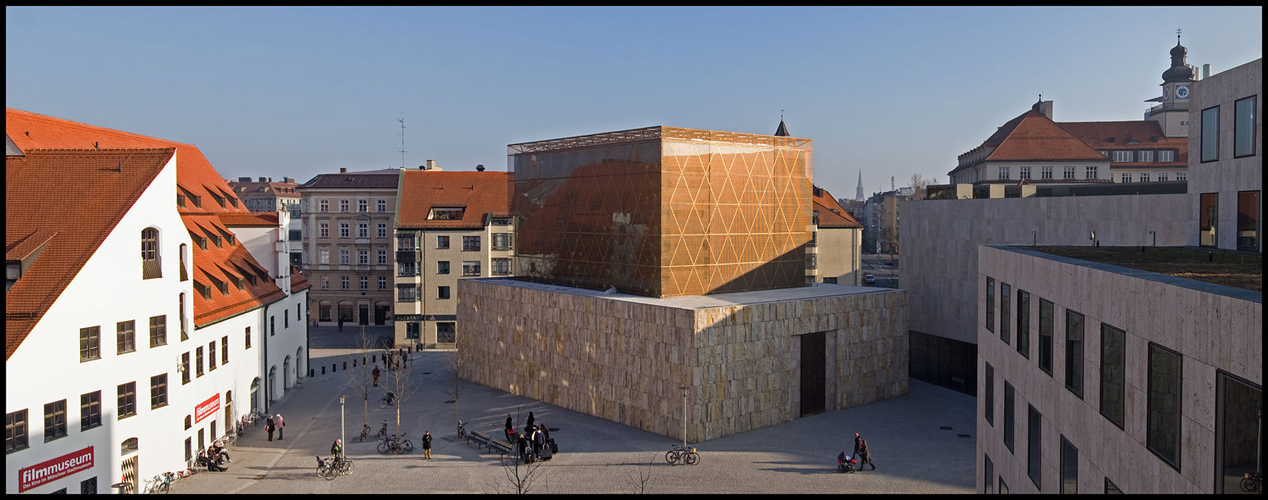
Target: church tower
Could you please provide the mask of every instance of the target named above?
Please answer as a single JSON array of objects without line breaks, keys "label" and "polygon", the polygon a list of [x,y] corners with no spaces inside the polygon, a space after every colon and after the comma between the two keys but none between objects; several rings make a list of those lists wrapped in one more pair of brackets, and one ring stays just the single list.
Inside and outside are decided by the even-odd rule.
[{"label": "church tower", "polygon": [[1171,67],[1163,72],[1162,95],[1145,102],[1161,102],[1145,113],[1145,119],[1159,121],[1165,137],[1188,137],[1188,127],[1189,105],[1193,83],[1197,81],[1198,73],[1197,68],[1186,63],[1188,49],[1180,44],[1180,30],[1177,30],[1177,45],[1170,50]]},{"label": "church tower", "polygon": [[864,201],[864,192],[862,184],[861,170],[860,168],[859,173],[858,185],[856,193],[856,200],[860,201]]}]

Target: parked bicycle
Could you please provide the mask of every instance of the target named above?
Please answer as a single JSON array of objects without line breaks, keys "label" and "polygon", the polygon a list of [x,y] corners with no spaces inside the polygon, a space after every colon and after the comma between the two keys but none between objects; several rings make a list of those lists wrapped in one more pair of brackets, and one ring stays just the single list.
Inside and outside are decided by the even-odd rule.
[{"label": "parked bicycle", "polygon": [[465,439],[466,437],[465,423],[458,419],[457,428],[458,437]]},{"label": "parked bicycle", "polygon": [[676,465],[680,461],[688,465],[695,465],[699,463],[700,457],[695,447],[686,447],[675,444],[671,450],[666,453],[666,459],[669,464]]},{"label": "parked bicycle", "polygon": [[1262,472],[1254,472],[1252,473],[1245,473],[1244,478],[1240,483],[1241,489],[1246,492],[1257,492],[1262,490]]},{"label": "parked bicycle", "polygon": [[[363,427],[359,435],[360,441],[365,441],[369,436],[371,429],[367,422],[363,422]],[[384,429],[384,433],[387,431]],[[386,425],[386,422],[383,424]]]},{"label": "parked bicycle", "polygon": [[389,391],[379,400],[378,405],[379,409],[384,409],[390,406],[397,404],[398,399],[394,393]]},{"label": "parked bicycle", "polygon": [[170,486],[175,474],[170,472],[165,472],[155,476],[151,479],[146,479],[145,493],[150,494],[161,493],[166,494],[170,492]]},{"label": "parked bicycle", "polygon": [[405,432],[399,436],[393,435],[385,439],[377,445],[377,450],[381,453],[393,452],[400,454],[407,452],[412,451],[413,447],[412,442],[404,438]]},{"label": "parked bicycle", "polygon": [[337,471],[339,475],[351,475],[354,471],[354,465],[352,459],[348,459],[343,455],[341,454],[333,458],[332,467]]},{"label": "parked bicycle", "polygon": [[388,434],[387,429],[387,422],[388,421],[384,420],[380,429],[377,433],[377,439],[382,440],[386,439]]},{"label": "parked bicycle", "polygon": [[315,455],[318,463],[316,470],[316,475],[327,480],[333,480],[338,474],[338,472],[333,465],[332,459],[323,458],[319,455]]}]

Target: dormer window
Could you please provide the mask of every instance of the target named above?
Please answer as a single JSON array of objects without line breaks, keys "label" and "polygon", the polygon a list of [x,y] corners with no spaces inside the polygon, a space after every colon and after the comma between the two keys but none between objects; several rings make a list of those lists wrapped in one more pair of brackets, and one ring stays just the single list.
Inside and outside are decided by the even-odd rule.
[{"label": "dormer window", "polygon": [[210,300],[211,298],[210,288],[203,284],[199,282],[195,281],[194,286],[195,290],[206,300]]},{"label": "dormer window", "polygon": [[212,233],[208,233],[208,236],[217,248],[223,248],[220,236]]},{"label": "dormer window", "polygon": [[179,207],[185,207],[186,205],[186,197],[184,194],[178,193],[177,198],[177,202]]},{"label": "dormer window", "polygon": [[189,232],[192,240],[202,249],[205,250],[207,249],[207,242],[206,238],[192,232]]},{"label": "dormer window", "polygon": [[228,294],[227,283],[218,279],[212,276],[211,279],[216,288],[223,294]]},{"label": "dormer window", "polygon": [[158,244],[158,232],[157,228],[150,227],[144,229],[141,234],[141,255],[143,267],[143,279],[161,278],[161,268],[159,259]]},{"label": "dormer window", "polygon": [[223,208],[227,207],[226,206],[225,199],[222,197],[213,192],[209,192],[213,198],[217,203],[219,205]]},{"label": "dormer window", "polygon": [[429,220],[460,220],[463,218],[465,211],[465,207],[433,207],[430,212],[427,218]]}]

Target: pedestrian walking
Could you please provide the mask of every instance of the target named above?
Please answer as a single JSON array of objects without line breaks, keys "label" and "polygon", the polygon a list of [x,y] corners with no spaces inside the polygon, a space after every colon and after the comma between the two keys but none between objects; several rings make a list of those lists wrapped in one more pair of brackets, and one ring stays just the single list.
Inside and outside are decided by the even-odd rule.
[{"label": "pedestrian walking", "polygon": [[865,463],[871,466],[871,470],[875,470],[876,468],[872,462],[866,440],[860,437],[859,433],[855,433],[854,457],[858,460],[858,464],[860,471]]},{"label": "pedestrian walking", "polygon": [[531,429],[533,428],[535,421],[534,415],[531,410],[526,420],[525,433],[526,437],[531,434]]},{"label": "pedestrian walking", "polygon": [[275,415],[275,424],[277,428],[278,434],[278,440],[283,440],[283,432],[284,424],[283,419],[281,413]]},{"label": "pedestrian walking", "polygon": [[377,387],[381,372],[379,368],[376,364],[372,373],[374,386]]},{"label": "pedestrian walking", "polygon": [[424,435],[422,439],[422,444],[424,452],[424,459],[431,459],[431,451],[432,437],[428,431]]},{"label": "pedestrian walking", "polygon": [[345,319],[341,316],[338,321],[338,331],[341,332],[343,331],[344,320]]},{"label": "pedestrian walking", "polygon": [[541,451],[544,444],[544,438],[542,432],[535,426],[532,431],[531,438],[534,457],[541,457]]},{"label": "pedestrian walking", "polygon": [[267,432],[268,436],[268,441],[273,441],[273,434],[275,430],[275,421],[273,417],[269,416],[265,422],[265,428]]},{"label": "pedestrian walking", "polygon": [[507,413],[504,432],[508,443],[512,441],[512,435],[515,433],[513,425],[512,417],[510,413]]}]

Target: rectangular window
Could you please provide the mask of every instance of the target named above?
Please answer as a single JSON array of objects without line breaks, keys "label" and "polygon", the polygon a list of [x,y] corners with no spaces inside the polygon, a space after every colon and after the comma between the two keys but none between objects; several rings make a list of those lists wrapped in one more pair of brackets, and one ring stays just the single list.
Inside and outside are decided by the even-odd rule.
[{"label": "rectangular window", "polygon": [[362,290],[368,290],[368,277],[366,276],[362,276],[360,277],[359,278],[359,289]]},{"label": "rectangular window", "polygon": [[510,233],[494,233],[492,236],[492,240],[493,250],[502,251],[507,251],[512,249],[512,239]]},{"label": "rectangular window", "polygon": [[450,274],[450,261],[437,261],[437,274]]},{"label": "rectangular window", "polygon": [[252,343],[251,328],[249,327],[245,327],[244,335],[245,337],[245,345],[244,349],[249,349],[252,347]]},{"label": "rectangular window", "polygon": [[1132,174],[1128,173],[1122,173],[1120,178],[1120,182],[1124,183],[1128,183],[1132,182]]},{"label": "rectangular window", "polygon": [[[507,275],[511,275],[511,259],[507,258],[494,258],[491,263],[492,267],[491,274],[495,276]],[[828,278],[825,278],[825,282],[827,282]],[[831,278],[834,280],[835,283],[835,278]]]},{"label": "rectangular window", "polygon": [[63,437],[67,435],[66,409],[66,400],[64,399],[56,402],[50,403],[44,405],[44,441],[48,442]]},{"label": "rectangular window", "polygon": [[999,494],[1009,494],[1009,489],[1002,476],[999,476]]},{"label": "rectangular window", "polygon": [[387,225],[383,222],[378,222],[376,228],[377,228],[376,237],[379,238],[387,238]]},{"label": "rectangular window", "polygon": [[464,216],[465,208],[459,207],[433,207],[430,211],[427,220],[461,220]]},{"label": "rectangular window", "polygon": [[368,238],[368,222],[357,222],[357,238]]},{"label": "rectangular window", "polygon": [[120,354],[135,352],[135,321],[131,321],[117,322],[117,352]]},{"label": "rectangular window", "polygon": [[1255,155],[1256,127],[1256,97],[1252,96],[1235,101],[1234,106],[1234,158]]},{"label": "rectangular window", "polygon": [[368,200],[362,199],[358,201],[358,212],[367,212],[368,210]]},{"label": "rectangular window", "polygon": [[1053,349],[1054,307],[1053,303],[1041,298],[1039,304],[1039,331],[1038,362],[1039,368],[1050,376],[1052,375]]},{"label": "rectangular window", "polygon": [[1004,405],[1003,409],[1004,425],[1004,442],[1010,453],[1014,452],[1014,422],[1015,418],[1014,399],[1014,387],[1006,381],[1004,383]]},{"label": "rectangular window", "polygon": [[994,306],[995,302],[994,291],[995,282],[993,278],[987,277],[986,282],[986,329],[989,331],[994,332]]},{"label": "rectangular window", "polygon": [[1031,167],[1027,166],[1020,166],[1019,169],[1019,179],[1031,179]]},{"label": "rectangular window", "polygon": [[384,276],[379,276],[378,279],[378,290],[387,290],[387,278]]},{"label": "rectangular window", "polygon": [[6,418],[6,453],[22,450],[29,447],[28,436],[28,410],[24,409],[16,412],[7,413]]},{"label": "rectangular window", "polygon": [[1101,350],[1100,371],[1101,375],[1100,404],[1100,413],[1121,429],[1124,428],[1125,394],[1125,335],[1124,331],[1102,323],[1101,330]]},{"label": "rectangular window", "polygon": [[1132,154],[1133,152],[1129,150],[1117,150],[1113,152],[1113,162],[1133,162]]},{"label": "rectangular window", "polygon": [[1217,241],[1218,211],[1218,193],[1202,193],[1200,196],[1200,208],[1199,219],[1200,237],[1199,241],[1201,246],[1206,246],[1211,247],[1216,246]]},{"label": "rectangular window", "polygon": [[1240,191],[1238,196],[1237,241],[1237,249],[1253,251],[1258,250],[1258,221],[1260,206],[1260,191]]},{"label": "rectangular window", "polygon": [[480,276],[481,274],[479,261],[463,261],[463,271],[462,276]]},{"label": "rectangular window", "polygon": [[1060,452],[1061,468],[1061,494],[1077,494],[1078,470],[1078,450],[1062,435],[1060,439],[1061,448]]},{"label": "rectangular window", "polygon": [[319,200],[319,211],[322,212],[328,212],[328,209],[329,205],[328,200]]},{"label": "rectangular window", "polygon": [[1052,179],[1053,175],[1052,166],[1041,166],[1041,174],[1043,179]]},{"label": "rectangular window", "polygon": [[[284,310],[284,328],[289,328],[289,310]],[[297,319],[298,321],[298,316]]]},{"label": "rectangular window", "polygon": [[1027,471],[1029,477],[1037,488],[1041,490],[1041,463],[1042,429],[1041,414],[1032,405],[1028,405],[1028,448],[1027,452],[1028,456]]},{"label": "rectangular window", "polygon": [[1142,150],[1136,152],[1137,156],[1137,161],[1142,162],[1152,162],[1154,157],[1153,151]]},{"label": "rectangular window", "polygon": [[417,289],[415,285],[397,285],[398,293],[397,302],[413,302],[417,301]]},{"label": "rectangular window", "polygon": [[341,276],[341,290],[349,290],[350,288],[350,281],[348,276]]},{"label": "rectangular window", "polygon": [[993,463],[989,457],[990,456],[984,454],[984,482],[983,484],[984,488],[983,493],[990,494],[993,492],[993,484],[994,474]]},{"label": "rectangular window", "polygon": [[1168,173],[1166,172],[1159,172],[1158,175],[1157,181],[1160,182],[1167,182],[1168,180]]},{"label": "rectangular window", "polygon": [[1158,162],[1173,162],[1175,153],[1173,150],[1159,150],[1158,153]]},{"label": "rectangular window", "polygon": [[346,265],[350,263],[350,252],[348,248],[340,248],[340,265]]},{"label": "rectangular window", "polygon": [[339,237],[341,238],[349,238],[350,230],[350,226],[348,222],[339,222],[339,229],[340,232]]},{"label": "rectangular window", "polygon": [[216,348],[215,341],[209,342],[208,351],[208,359],[209,371],[213,371],[217,368],[216,355]]},{"label": "rectangular window", "polygon": [[406,324],[406,339],[419,339],[421,336],[421,327],[420,323],[411,321]]},{"label": "rectangular window", "polygon": [[450,240],[449,236],[445,235],[439,235],[435,238],[437,239],[437,244],[436,249],[448,249],[450,246]]},{"label": "rectangular window", "polygon": [[195,371],[197,376],[199,377],[203,376],[204,372],[204,354],[203,347],[196,348],[195,365]]},{"label": "rectangular window", "polygon": [[1216,375],[1215,450],[1216,465],[1215,469],[1216,487],[1215,493],[1241,493],[1239,482],[1243,480],[1244,472],[1259,470],[1257,459],[1261,434],[1260,425],[1262,402],[1262,390],[1260,386],[1217,369]]},{"label": "rectangular window", "polygon": [[450,299],[450,286],[438,286],[438,290],[437,299]]},{"label": "rectangular window", "polygon": [[[270,316],[269,320],[269,336],[276,336],[275,320],[275,316]],[[213,348],[212,353],[214,357],[214,350]]]},{"label": "rectangular window", "polygon": [[118,399],[117,406],[117,410],[118,420],[136,415],[136,382],[131,382],[117,386]]},{"label": "rectangular window", "polygon": [[1016,334],[1017,342],[1017,350],[1024,358],[1029,359],[1029,322],[1030,318],[1029,313],[1030,297],[1029,293],[1019,289],[1017,293],[1017,308],[1016,312],[1017,322],[1017,330]]},{"label": "rectangular window", "polygon": [[993,426],[994,406],[994,371],[993,366],[989,363],[985,364],[984,403],[984,416],[989,425]]},{"label": "rectangular window", "polygon": [[357,252],[357,261],[358,265],[369,265],[369,251],[366,249],[359,249]]},{"label": "rectangular window", "polygon": [[455,343],[455,323],[451,322],[439,322],[436,324],[437,328],[437,342],[442,343]]},{"label": "rectangular window", "polygon": [[101,391],[96,391],[87,393],[81,395],[81,432],[97,427],[101,425]]},{"label": "rectangular window", "polygon": [[1179,353],[1150,342],[1148,350],[1147,429],[1147,448],[1176,470],[1180,470],[1181,428],[1181,419],[1182,361]]},{"label": "rectangular window", "polygon": [[1075,166],[1065,166],[1063,170],[1063,179],[1075,179]]},{"label": "rectangular window", "polygon": [[328,290],[329,288],[328,277],[326,276],[321,276],[320,279],[320,290]]},{"label": "rectangular window", "polygon": [[319,253],[318,262],[320,264],[329,264],[329,248],[326,246],[319,246],[318,249],[318,255]]},{"label": "rectangular window", "polygon": [[1123,494],[1123,491],[1116,486],[1107,476],[1104,480],[1104,494]]},{"label": "rectangular window", "polygon": [[386,212],[386,200],[382,199],[378,199],[376,203],[376,207],[378,212]]},{"label": "rectangular window", "polygon": [[1219,132],[1219,122],[1220,108],[1218,106],[1204,109],[1201,113],[1200,154],[1200,162],[1206,162],[1218,160]]},{"label": "rectangular window", "polygon": [[1094,179],[1098,178],[1098,166],[1085,166],[1085,179]]},{"label": "rectangular window", "polygon": [[99,326],[80,328],[80,361],[83,362],[100,359],[100,348],[99,344],[100,330]]},{"label": "rectangular window", "polygon": [[1150,174],[1147,172],[1141,172],[1139,176],[1140,178],[1140,182],[1145,183],[1150,182]]},{"label": "rectangular window", "polygon": [[191,379],[190,366],[190,352],[186,352],[182,354],[181,359],[181,363],[182,385],[190,383]]},{"label": "rectangular window", "polygon": [[1000,333],[1000,338],[1007,346],[1010,342],[1010,317],[1009,312],[1011,297],[1011,289],[1010,285],[1001,282],[1000,287]]},{"label": "rectangular window", "polygon": [[150,317],[150,347],[153,348],[165,345],[167,344],[166,337],[166,324],[165,315]]},{"label": "rectangular window", "polygon": [[349,200],[345,199],[341,200],[340,201],[340,212],[348,212],[349,210]]},{"label": "rectangular window", "polygon": [[398,276],[405,277],[417,276],[418,272],[419,262],[415,261],[416,262],[411,262],[399,263],[397,267],[398,269]]},{"label": "rectangular window", "polygon": [[463,251],[479,251],[481,247],[480,246],[480,236],[463,236]]},{"label": "rectangular window", "polygon": [[329,222],[319,222],[319,238],[329,238]]},{"label": "rectangular window", "polygon": [[166,373],[151,377],[151,409],[158,408],[167,405],[167,374]]},{"label": "rectangular window", "polygon": [[1066,319],[1065,374],[1065,387],[1080,398],[1083,398],[1083,358],[1084,316],[1077,312],[1067,309]]},{"label": "rectangular window", "polygon": [[1185,172],[1177,172],[1176,175],[1176,181],[1185,181],[1187,180],[1187,176]]},{"label": "rectangular window", "polygon": [[1010,179],[1010,167],[1004,166],[998,167],[998,179]]},{"label": "rectangular window", "polygon": [[229,362],[229,343],[228,336],[222,336],[221,343],[221,364],[226,366]]}]

